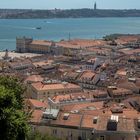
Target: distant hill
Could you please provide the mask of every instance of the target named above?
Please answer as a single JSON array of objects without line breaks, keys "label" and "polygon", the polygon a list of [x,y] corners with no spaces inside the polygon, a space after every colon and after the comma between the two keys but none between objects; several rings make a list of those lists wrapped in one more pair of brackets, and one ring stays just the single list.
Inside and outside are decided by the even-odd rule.
[{"label": "distant hill", "polygon": [[63,10],[59,9],[49,10],[40,10],[22,9],[0,9],[0,18],[3,19],[21,19],[38,18],[80,18],[97,17],[140,17],[140,10],[132,9],[134,10],[120,10],[102,9],[96,9],[98,10],[90,9],[75,9]]}]

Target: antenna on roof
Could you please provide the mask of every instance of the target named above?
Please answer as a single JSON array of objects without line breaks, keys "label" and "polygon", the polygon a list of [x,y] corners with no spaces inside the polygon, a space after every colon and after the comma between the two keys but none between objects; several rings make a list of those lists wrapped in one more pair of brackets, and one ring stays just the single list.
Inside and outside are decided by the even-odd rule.
[{"label": "antenna on roof", "polygon": [[71,35],[69,31],[69,42],[71,39]]},{"label": "antenna on roof", "polygon": [[48,98],[48,102],[50,113],[52,109],[52,108],[50,100],[49,101],[50,98],[48,96],[47,100]]},{"label": "antenna on roof", "polygon": [[5,60],[9,58],[9,54],[7,48],[5,51],[5,54],[3,58]]}]

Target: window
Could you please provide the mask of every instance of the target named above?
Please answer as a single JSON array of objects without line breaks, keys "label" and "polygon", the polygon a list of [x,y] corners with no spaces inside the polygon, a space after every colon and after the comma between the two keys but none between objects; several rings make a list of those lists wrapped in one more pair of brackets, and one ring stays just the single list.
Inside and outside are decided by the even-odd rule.
[{"label": "window", "polygon": [[68,131],[68,137],[72,137],[72,132],[70,131]]},{"label": "window", "polygon": [[105,140],[105,136],[100,136],[100,140]]},{"label": "window", "polygon": [[123,138],[122,136],[122,140],[126,140],[126,139],[125,135]]},{"label": "window", "polygon": [[50,93],[48,91],[47,93],[47,97],[49,97]]},{"label": "window", "polygon": [[57,133],[57,129],[53,129],[53,134],[56,135]]},{"label": "window", "polygon": [[82,138],[85,139],[86,139],[86,132],[82,132]]}]

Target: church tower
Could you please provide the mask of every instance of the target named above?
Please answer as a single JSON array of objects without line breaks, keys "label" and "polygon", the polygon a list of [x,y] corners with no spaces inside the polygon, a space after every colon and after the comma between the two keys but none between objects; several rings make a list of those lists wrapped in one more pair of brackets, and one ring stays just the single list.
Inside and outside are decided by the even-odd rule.
[{"label": "church tower", "polygon": [[97,9],[97,5],[95,1],[94,6],[94,10],[96,10]]}]

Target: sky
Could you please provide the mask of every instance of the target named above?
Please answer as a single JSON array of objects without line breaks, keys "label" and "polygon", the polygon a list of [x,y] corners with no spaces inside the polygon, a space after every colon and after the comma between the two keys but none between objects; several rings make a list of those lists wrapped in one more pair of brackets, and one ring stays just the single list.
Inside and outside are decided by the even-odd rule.
[{"label": "sky", "polygon": [[[21,9],[52,9],[56,8],[61,9],[68,9],[89,8],[93,8],[93,7],[95,0],[0,0],[0,8],[4,8]],[[97,8],[102,9],[140,9],[140,0],[96,0],[97,6]]]}]

